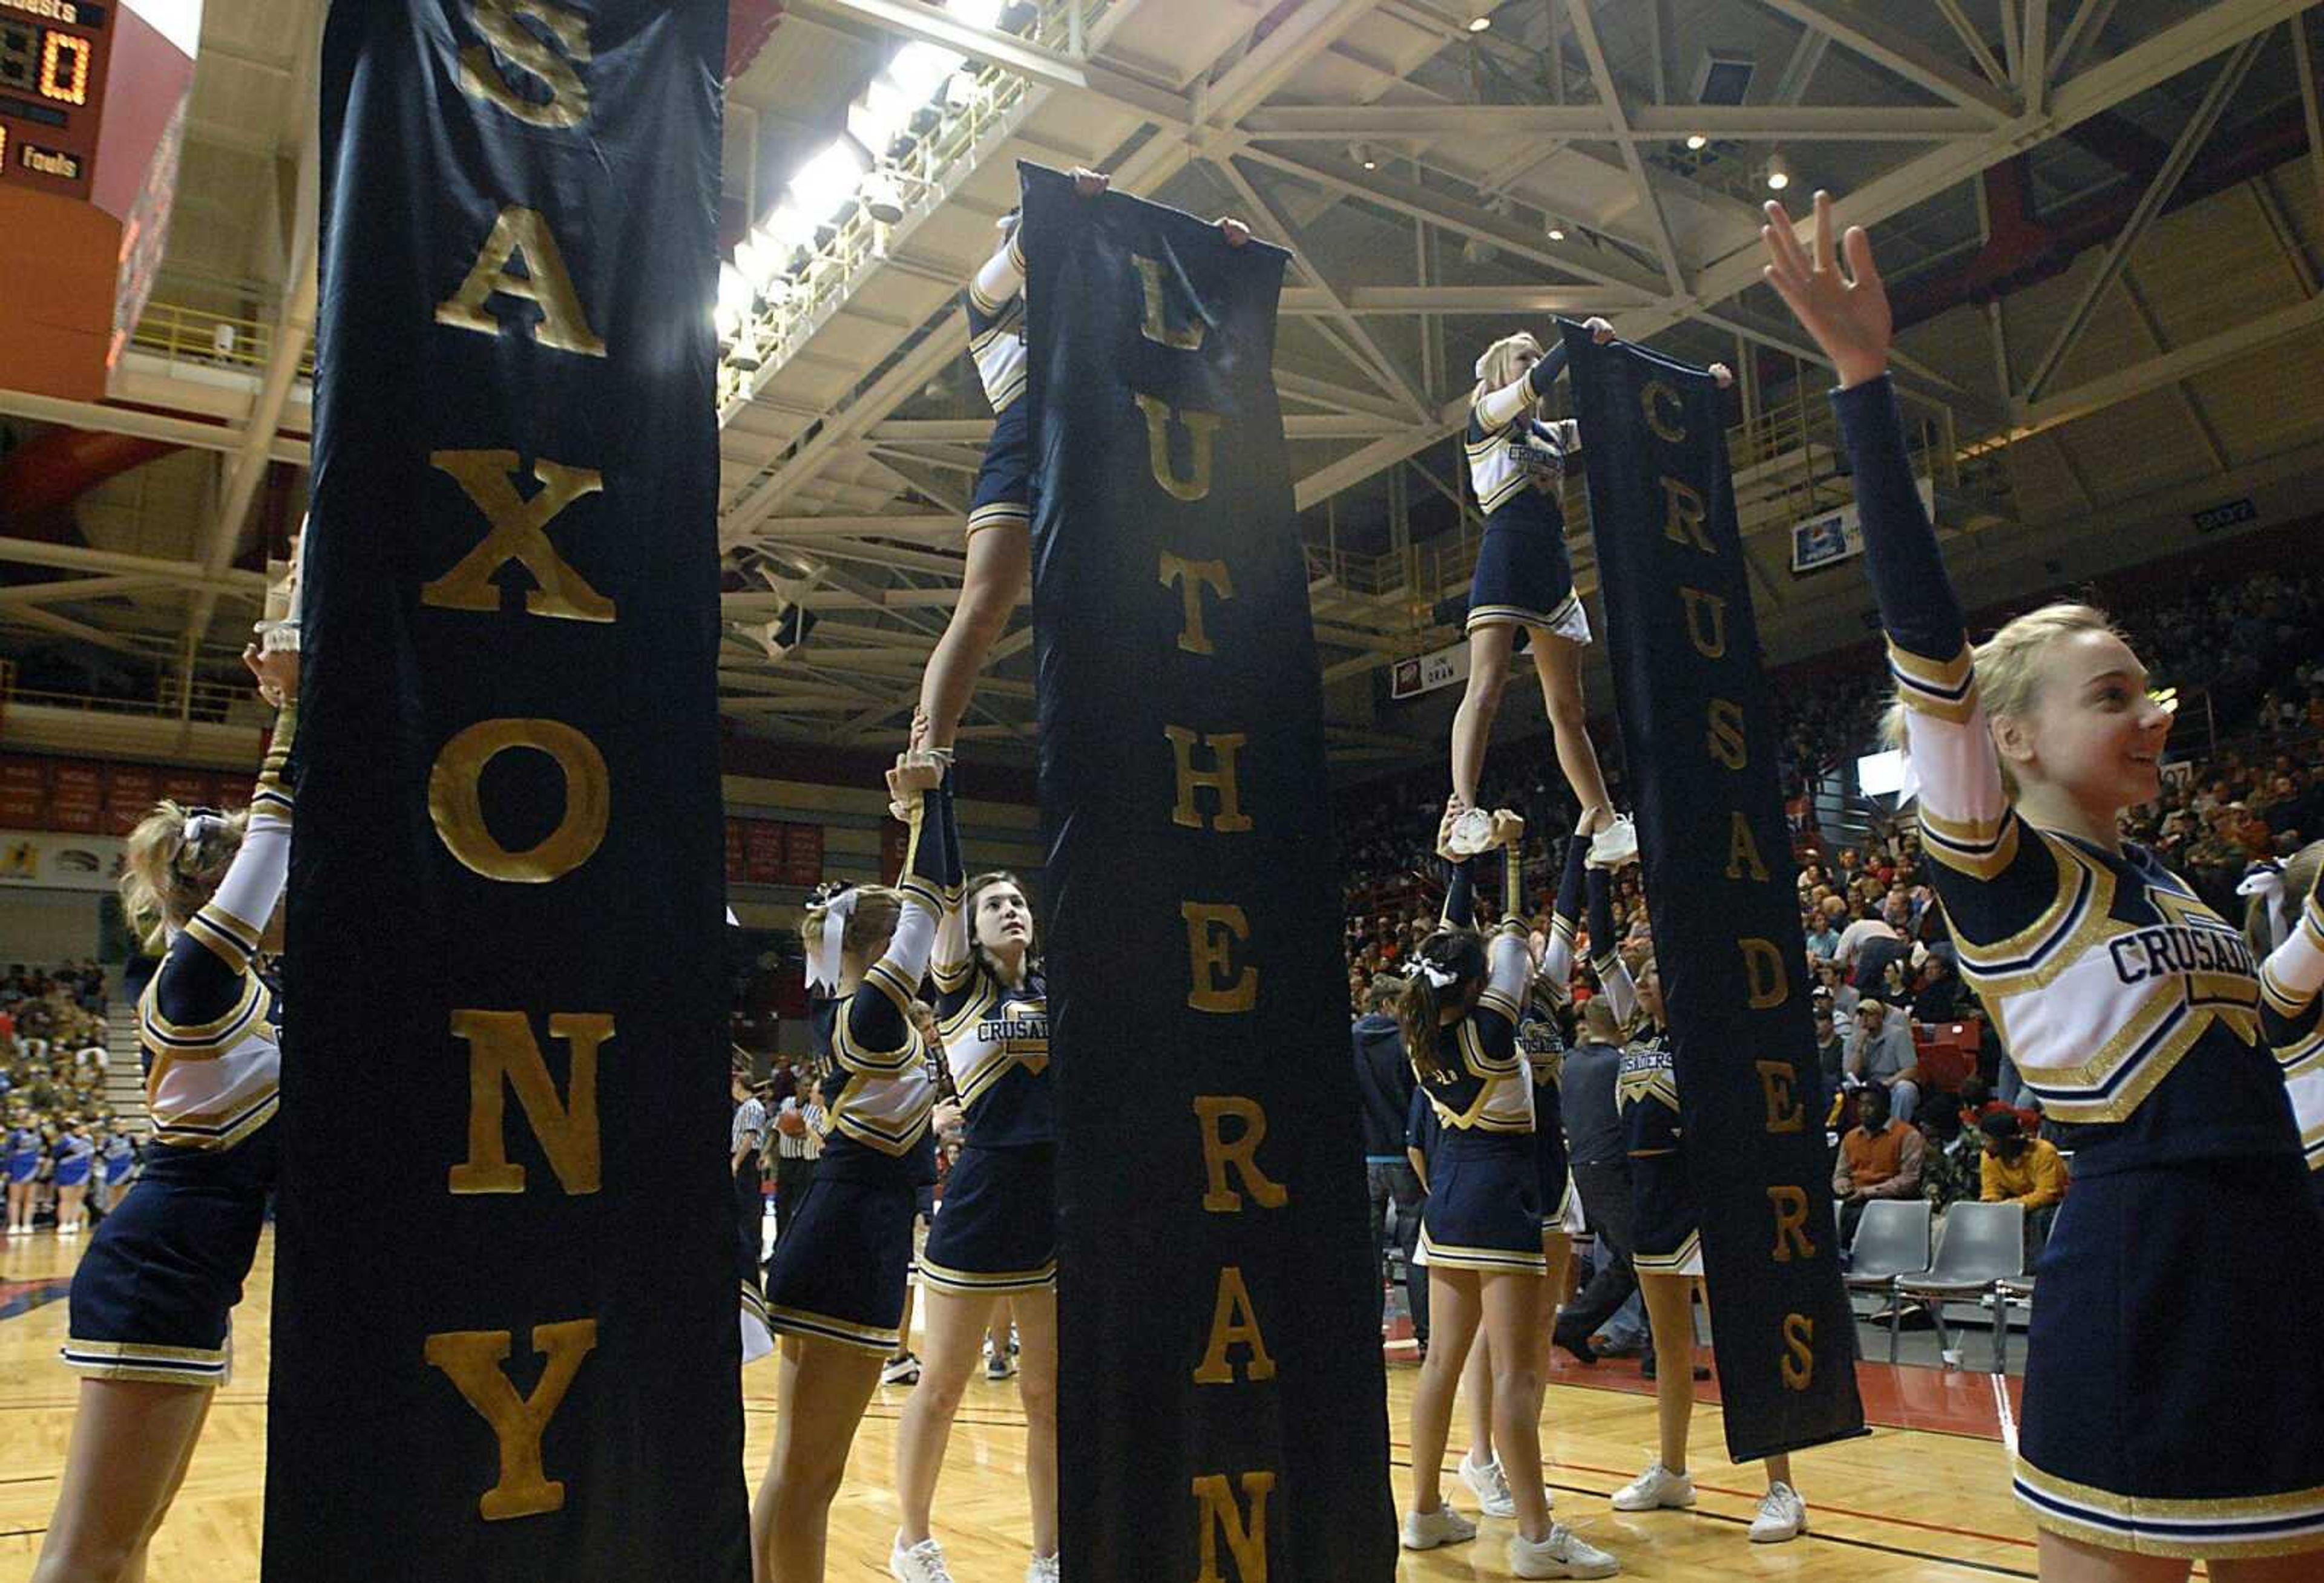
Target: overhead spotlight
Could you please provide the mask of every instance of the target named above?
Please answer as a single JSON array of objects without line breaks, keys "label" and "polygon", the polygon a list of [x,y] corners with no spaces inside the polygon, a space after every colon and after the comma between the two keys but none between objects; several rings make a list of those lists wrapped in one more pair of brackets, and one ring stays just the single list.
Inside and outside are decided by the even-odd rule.
[{"label": "overhead spotlight", "polygon": [[763,364],[759,345],[755,322],[746,317],[741,324],[727,360],[735,368],[746,373],[756,373]]},{"label": "overhead spotlight", "polygon": [[1492,14],[1496,7],[1496,0],[1468,0],[1466,7],[1467,14],[1466,29],[1471,33],[1482,33],[1492,26]]},{"label": "overhead spotlight", "polygon": [[1545,233],[1550,241],[1560,242],[1565,241],[1568,234],[1556,216],[1545,216]]},{"label": "overhead spotlight", "polygon": [[798,168],[788,187],[788,198],[801,212],[818,220],[837,213],[853,196],[857,185],[870,165],[865,152],[850,138],[843,137],[835,139]]},{"label": "overhead spotlight", "polygon": [[1684,145],[1690,152],[1699,152],[1707,147],[1710,141],[1707,135],[1699,133],[1689,134],[1684,141]]},{"label": "overhead spotlight", "polygon": [[904,217],[906,210],[901,187],[890,172],[881,169],[866,179],[861,190],[861,198],[867,212],[880,224],[892,225],[899,223]]},{"label": "overhead spotlight", "polygon": [[1348,154],[1351,161],[1367,171],[1377,170],[1379,162],[1376,151],[1369,144],[1359,141],[1351,143],[1348,146]]},{"label": "overhead spotlight", "polygon": [[983,29],[991,29],[996,25],[1004,8],[1003,0],[947,0],[945,8],[954,18],[970,26]]},{"label": "overhead spotlight", "polygon": [[1774,191],[1783,191],[1792,183],[1792,171],[1779,150],[1769,155],[1763,170],[1763,179],[1767,189]]}]

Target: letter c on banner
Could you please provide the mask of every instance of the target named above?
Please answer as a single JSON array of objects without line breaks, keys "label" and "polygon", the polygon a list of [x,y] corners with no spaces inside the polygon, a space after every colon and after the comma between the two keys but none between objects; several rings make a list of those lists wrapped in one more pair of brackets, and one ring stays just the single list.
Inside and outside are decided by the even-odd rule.
[{"label": "letter c on banner", "polygon": [[[609,823],[609,773],[601,753],[582,732],[559,722],[536,718],[504,718],[478,722],[457,734],[440,750],[429,782],[430,818],[446,848],[467,868],[484,878],[508,883],[546,883],[559,879],[590,859],[603,841]],[[481,808],[480,780],[485,767],[503,752],[521,747],[545,752],[557,761],[565,777],[565,805],[558,824],[547,839],[524,852],[510,852],[491,833]]]},{"label": "letter c on banner", "polygon": [[[1687,437],[1683,402],[1676,391],[1660,380],[1654,380],[1643,386],[1640,396],[1645,419],[1650,430],[1665,442],[1675,444],[1683,442]],[[1674,416],[1665,417],[1665,407],[1672,410]]]}]

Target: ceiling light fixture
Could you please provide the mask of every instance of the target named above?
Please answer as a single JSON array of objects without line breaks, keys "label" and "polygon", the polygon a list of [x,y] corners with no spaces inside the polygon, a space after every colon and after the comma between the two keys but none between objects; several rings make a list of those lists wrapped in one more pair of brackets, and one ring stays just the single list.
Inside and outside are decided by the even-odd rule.
[{"label": "ceiling light fixture", "polygon": [[1375,151],[1368,144],[1360,141],[1351,143],[1348,146],[1348,153],[1351,160],[1365,170],[1377,170],[1378,160]]},{"label": "ceiling light fixture", "polygon": [[1684,141],[1684,145],[1690,152],[1699,152],[1707,147],[1710,141],[1707,135],[1699,133],[1689,134]]},{"label": "ceiling light fixture", "polygon": [[1790,186],[1793,179],[1791,170],[1779,150],[1770,155],[1764,169],[1764,184],[1772,191],[1783,191]]}]

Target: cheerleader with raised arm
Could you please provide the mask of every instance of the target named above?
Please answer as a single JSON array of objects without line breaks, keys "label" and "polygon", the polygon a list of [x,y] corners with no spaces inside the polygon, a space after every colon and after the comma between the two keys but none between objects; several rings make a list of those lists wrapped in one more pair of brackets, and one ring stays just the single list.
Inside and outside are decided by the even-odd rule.
[{"label": "cheerleader with raised arm", "polygon": [[935,1093],[924,1042],[908,1013],[927,963],[946,898],[961,882],[949,783],[932,765],[899,765],[888,780],[911,833],[900,885],[826,888],[809,903],[802,929],[814,981],[836,989],[828,1046],[832,1075],[817,1171],[794,1219],[789,1210],[766,1270],[767,1321],[779,1340],[777,1442],[751,1516],[757,1583],[820,1583],[825,1575],[830,1508],[844,1478],[849,1451],[886,1359],[897,1351],[918,1189],[935,1180],[930,1117]]},{"label": "cheerleader with raised arm", "polygon": [[[1491,815],[1476,805],[1487,750],[1521,630],[1529,640],[1562,771],[1582,807],[1582,832],[1591,837],[1591,862],[1614,868],[1637,857],[1633,822],[1614,809],[1588,728],[1581,676],[1581,652],[1593,639],[1574,581],[1560,500],[1563,483],[1584,441],[1576,419],[1547,420],[1546,400],[1569,355],[1562,337],[1546,349],[1528,332],[1495,341],[1474,364],[1477,380],[1463,441],[1471,483],[1486,523],[1471,584],[1466,623],[1470,669],[1451,736],[1453,825],[1449,849],[1458,858],[1483,851],[1492,834]],[[1616,339],[1610,322],[1595,317],[1585,326],[1600,345]],[[1710,369],[1723,389],[1732,379],[1724,364]]]},{"label": "cheerleader with raised arm", "polygon": [[[1517,1526],[1506,1557],[1519,1578],[1603,1578],[1618,1571],[1617,1560],[1552,1521],[1543,1486],[1538,1421],[1547,1327],[1543,1321],[1543,1207],[1533,1131],[1533,1094],[1516,1039],[1533,964],[1524,924],[1515,914],[1520,869],[1514,847],[1522,822],[1505,811],[1493,815],[1492,844],[1505,847],[1507,916],[1489,944],[1474,925],[1471,860],[1450,861],[1448,895],[1439,927],[1416,948],[1398,1014],[1408,1057],[1444,1129],[1432,1164],[1421,1240],[1430,1275],[1431,1347],[1415,1393],[1411,1419],[1414,1496],[1400,1534],[1405,1549],[1424,1550],[1473,1539],[1477,1528],[1442,1498],[1441,1472],[1462,1366],[1481,1327],[1489,1349],[1494,1440]],[[1438,839],[1443,851],[1455,815],[1448,810]]]},{"label": "cheerleader with raised arm", "polygon": [[254,964],[260,953],[278,951],[290,836],[291,793],[286,772],[295,729],[297,653],[245,654],[264,696],[282,710],[246,815],[161,804],[129,835],[122,896],[130,923],[165,953],[138,1007],[148,1105],[154,1133],[139,1190],[101,1221],[72,1279],[64,1362],[83,1376],[55,1512],[32,1576],[35,1583],[136,1583],[143,1578],[147,1546],[170,1509],[230,1359],[230,1318],[253,1261],[277,1168],[275,1116],[280,1063],[276,998]]},{"label": "cheerleader with raised arm", "polygon": [[[2292,999],[2283,979],[2266,990],[2248,943],[2150,852],[2118,835],[2120,812],[2156,798],[2172,714],[2149,695],[2146,668],[2098,611],[2057,603],[2016,619],[1973,649],[1915,483],[1887,368],[1893,320],[1866,234],[1850,227],[1839,263],[1829,197],[1817,195],[1815,239],[1803,244],[1779,205],[1767,205],[1767,276],[1839,371],[1836,406],[1864,520],[1867,558],[1900,698],[1904,741],[1921,785],[1919,821],[1967,981],[1990,1011],[2024,1082],[2074,1152],[2074,1177],[2041,1262],[2029,1342],[2015,1489],[2041,1531],[2041,1575],[2051,1583],[2176,1583],[2200,1558],[2218,1583],[2293,1583],[2324,1569],[2324,1242],[2282,1071],[2261,1032],[2262,1006]],[[2189,1345],[2206,1315],[2233,1315],[2235,1345]]]},{"label": "cheerleader with raised arm", "polygon": [[2249,897],[2245,931],[2256,956],[2261,956],[2262,1030],[2283,1071],[2311,1186],[2324,1207],[2324,840],[2309,844],[2284,864],[2256,864],[2239,890]]}]

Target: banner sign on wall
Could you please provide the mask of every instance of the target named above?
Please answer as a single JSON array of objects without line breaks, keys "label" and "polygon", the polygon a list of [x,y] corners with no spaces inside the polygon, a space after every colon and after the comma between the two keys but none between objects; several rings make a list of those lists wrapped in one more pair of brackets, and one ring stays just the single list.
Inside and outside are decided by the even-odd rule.
[{"label": "banner sign on wall", "polygon": [[731,1183],[718,725],[715,297],[724,0],[399,0],[328,8],[322,76],[322,244],[311,526],[304,547],[302,699],[285,1005],[279,1219],[263,1578],[269,1583],[749,1578]]},{"label": "banner sign on wall", "polygon": [[1024,169],[1030,381],[1040,489],[1033,528],[1051,1032],[1059,1092],[1060,1416],[1063,1571],[1068,1578],[1300,1583],[1386,1583],[1396,1572],[1375,1253],[1370,1243],[1345,1001],[1320,680],[1271,356],[1286,253],[1255,243],[1231,249],[1213,225],[1119,194],[1082,200],[1065,175]]},{"label": "banner sign on wall", "polygon": [[1793,853],[1777,768],[1779,732],[1761,655],[1716,391],[1708,375],[1624,343],[1599,346],[1582,325],[1563,325],[1573,372],[1623,744],[1631,777],[1655,952],[1672,1033],[1687,1159],[1700,1214],[1729,1452],[1745,1461],[1864,1432],[1854,1373],[1854,1322],[1840,1277]]}]

